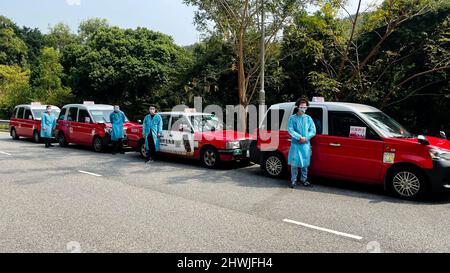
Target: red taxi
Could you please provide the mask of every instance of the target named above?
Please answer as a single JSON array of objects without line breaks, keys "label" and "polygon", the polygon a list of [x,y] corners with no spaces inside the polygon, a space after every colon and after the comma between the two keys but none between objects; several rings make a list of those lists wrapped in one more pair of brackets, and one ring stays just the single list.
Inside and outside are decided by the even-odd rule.
[{"label": "red taxi", "polygon": [[[19,105],[14,108],[10,122],[10,134],[12,138],[16,140],[20,138],[20,137],[31,138],[36,142],[40,142],[41,119],[42,115],[46,110],[46,105],[42,105],[39,103],[34,103],[27,105]],[[52,106],[52,111],[56,118],[59,114],[60,110],[57,106]]]},{"label": "red taxi", "polygon": [[[317,135],[312,141],[312,161],[310,169],[311,175],[364,183],[381,184],[388,190],[405,199],[415,199],[427,192],[445,191],[450,189],[450,141],[441,138],[418,136],[414,136],[397,122],[376,108],[358,104],[325,102],[313,102],[307,112],[315,122],[317,129]],[[279,177],[289,172],[287,159],[291,143],[291,138],[287,131],[289,117],[294,113],[295,103],[283,103],[272,106],[267,112],[265,118],[258,131],[257,152],[252,156],[252,160],[261,165],[262,169],[271,177]]]},{"label": "red taxi", "polygon": [[[231,130],[227,130],[221,121],[213,114],[199,113],[187,111],[185,112],[173,112],[159,113],[162,119],[163,125],[163,129],[160,147],[160,153],[163,154],[187,158],[200,159],[204,166],[208,168],[216,168],[221,162],[230,161],[234,161],[249,162],[249,150],[251,142],[251,135]],[[129,146],[134,148],[145,158],[146,153],[145,148],[145,143],[142,131],[142,125],[128,128],[127,133]]]},{"label": "red taxi", "polygon": [[[110,122],[110,114],[114,111],[114,107],[111,105],[96,104],[92,102],[86,102],[83,104],[73,104],[64,106],[61,111],[57,123],[56,134],[59,144],[63,147],[67,146],[71,143],[91,147],[96,152],[104,152],[106,148],[111,145],[111,136],[112,126]],[[126,133],[127,128],[139,125],[126,119],[124,126],[124,130]],[[125,135],[124,143],[126,147],[127,141],[126,136]]]}]

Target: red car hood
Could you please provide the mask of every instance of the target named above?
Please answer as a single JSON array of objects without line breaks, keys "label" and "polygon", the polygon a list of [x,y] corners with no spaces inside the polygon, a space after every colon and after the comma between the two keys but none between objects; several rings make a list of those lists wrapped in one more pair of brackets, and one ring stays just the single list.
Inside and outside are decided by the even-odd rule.
[{"label": "red car hood", "polygon": [[[132,122],[128,122],[124,123],[124,128],[126,129],[137,126],[142,126],[138,123]],[[106,123],[104,124],[106,128],[112,128],[112,124],[110,123]]]},{"label": "red car hood", "polygon": [[[427,135],[426,139],[429,141],[430,145],[430,146],[448,150],[450,150],[450,142],[449,140],[433,137],[428,137]],[[418,143],[418,138],[410,138],[406,139],[398,138],[392,138],[389,140],[393,140],[397,142]]]},{"label": "red car hood", "polygon": [[200,138],[204,138],[212,140],[227,141],[232,141],[248,139],[252,139],[251,135],[246,133],[236,131],[232,130],[220,130],[222,131],[206,132],[199,132],[195,133],[195,137],[196,139]]},{"label": "red car hood", "polygon": [[448,150],[450,150],[450,142],[449,140],[433,137],[427,137],[427,138],[430,143],[430,145],[436,147]]}]

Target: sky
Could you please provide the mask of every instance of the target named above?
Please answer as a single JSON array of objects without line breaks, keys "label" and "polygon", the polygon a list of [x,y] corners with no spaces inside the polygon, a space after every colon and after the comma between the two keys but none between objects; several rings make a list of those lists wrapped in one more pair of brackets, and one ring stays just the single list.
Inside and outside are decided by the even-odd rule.
[{"label": "sky", "polygon": [[[0,14],[11,19],[20,26],[25,26],[35,28],[39,28],[42,32],[47,33],[50,27],[58,23],[62,22],[70,26],[73,31],[76,32],[81,21],[90,18],[106,18],[111,24],[125,28],[147,27],[152,30],[161,32],[172,36],[177,44],[184,46],[193,44],[200,39],[200,35],[193,24],[194,8],[184,5],[181,0],[0,0]],[[350,0],[349,6],[350,10],[356,10],[355,4],[358,0]],[[363,0],[364,5],[374,0]]]}]

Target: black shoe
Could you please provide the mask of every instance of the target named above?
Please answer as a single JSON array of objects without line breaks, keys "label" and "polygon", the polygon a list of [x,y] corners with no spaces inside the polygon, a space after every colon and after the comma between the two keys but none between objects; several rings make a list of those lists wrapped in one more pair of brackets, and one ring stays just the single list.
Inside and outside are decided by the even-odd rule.
[{"label": "black shoe", "polygon": [[304,187],[312,187],[312,184],[309,182],[307,181],[302,183]]},{"label": "black shoe", "polygon": [[295,183],[291,183],[290,186],[291,189],[293,189],[297,186],[296,185]]},{"label": "black shoe", "polygon": [[122,151],[122,152],[119,153],[123,155],[126,153]]}]

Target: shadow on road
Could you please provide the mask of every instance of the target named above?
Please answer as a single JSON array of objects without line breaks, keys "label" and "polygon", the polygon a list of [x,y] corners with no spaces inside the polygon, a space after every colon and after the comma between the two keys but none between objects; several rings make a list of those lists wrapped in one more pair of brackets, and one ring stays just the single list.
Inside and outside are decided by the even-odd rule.
[{"label": "shadow on road", "polygon": [[[258,165],[247,165],[234,162],[223,164],[218,169],[212,170],[202,167],[200,161],[191,159],[177,158],[166,156],[160,156],[157,162],[153,163],[150,169],[145,167],[144,161],[136,151],[128,151],[125,155],[95,154],[90,147],[75,145],[71,145],[65,148],[58,147],[58,145],[48,151],[56,151],[49,154],[42,144],[37,144],[33,146],[22,147],[23,154],[27,159],[34,160],[41,160],[47,156],[56,159],[66,158],[70,155],[85,156],[83,155],[95,156],[95,155],[104,157],[103,171],[108,171],[108,176],[121,176],[126,174],[129,169],[129,165],[125,162],[136,163],[142,163],[143,167],[142,170],[134,170],[132,174],[146,174],[157,169],[158,173],[167,173],[167,184],[173,185],[182,184],[188,184],[192,180],[213,182],[218,184],[223,183],[233,183],[243,187],[288,189],[288,179],[275,179],[267,177],[259,167]],[[392,197],[384,192],[383,186],[366,184],[315,177],[310,180],[315,186],[311,188],[304,188],[300,186],[295,190],[321,193],[333,195],[341,195],[358,198],[367,199],[369,204],[374,204],[386,202],[391,203],[402,203],[416,205],[433,205],[446,204],[450,203],[450,194],[435,194],[427,196],[422,200],[411,202]],[[173,169],[165,167],[173,167],[188,170],[195,170],[194,174],[190,173],[188,178],[186,175],[173,176]],[[25,144],[32,144],[33,140],[23,139],[18,141],[10,139],[0,139],[0,142],[10,144],[24,143]],[[56,180],[59,175],[66,174],[60,170],[49,168],[50,173],[45,177],[54,176]],[[42,169],[30,169],[29,172],[37,173]],[[3,171],[2,174],[14,174],[10,171]],[[73,171],[80,166],[72,166]],[[249,179],[249,175],[253,176],[256,179]],[[55,152],[64,150],[67,152],[61,153]],[[43,151],[36,153],[40,149]]]}]

